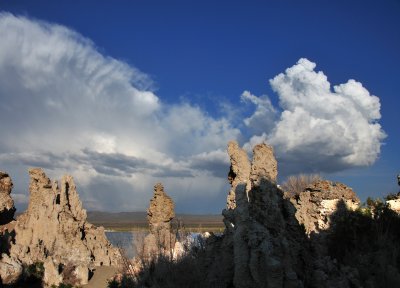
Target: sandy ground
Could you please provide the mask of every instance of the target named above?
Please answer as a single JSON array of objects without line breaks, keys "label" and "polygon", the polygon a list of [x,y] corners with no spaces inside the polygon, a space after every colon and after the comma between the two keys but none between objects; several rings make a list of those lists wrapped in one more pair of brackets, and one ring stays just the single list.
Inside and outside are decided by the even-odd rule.
[{"label": "sandy ground", "polygon": [[106,266],[100,266],[95,268],[93,277],[92,277],[87,285],[83,285],[83,288],[107,288],[107,280],[108,280],[112,277],[118,272],[118,268],[114,267]]}]

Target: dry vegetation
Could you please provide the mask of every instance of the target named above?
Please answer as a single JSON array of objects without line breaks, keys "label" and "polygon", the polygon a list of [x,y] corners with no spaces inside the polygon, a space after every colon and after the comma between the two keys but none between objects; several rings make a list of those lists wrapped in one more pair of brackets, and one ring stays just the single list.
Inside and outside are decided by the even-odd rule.
[{"label": "dry vegetation", "polygon": [[295,175],[289,176],[285,182],[281,185],[282,190],[286,193],[288,197],[292,197],[299,194],[300,192],[304,191],[307,186],[319,180],[323,180],[319,174],[298,174],[300,175]]}]

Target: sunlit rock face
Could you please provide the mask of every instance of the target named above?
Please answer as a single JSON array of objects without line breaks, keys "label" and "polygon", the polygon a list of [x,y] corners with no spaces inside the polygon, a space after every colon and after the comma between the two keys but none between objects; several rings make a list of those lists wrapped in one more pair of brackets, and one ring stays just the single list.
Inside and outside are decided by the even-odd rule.
[{"label": "sunlit rock face", "polygon": [[238,143],[234,141],[228,142],[228,147],[227,149],[231,164],[230,169],[228,176],[228,179],[231,185],[231,188],[228,194],[227,201],[227,210],[232,210],[236,208],[236,195],[235,191],[238,184],[245,184],[246,189],[250,189],[250,184],[249,177],[251,168],[251,164],[248,158],[247,154],[245,150],[239,147]]},{"label": "sunlit rock face", "polygon": [[14,217],[15,209],[13,200],[10,195],[13,185],[11,178],[6,172],[0,171],[0,284],[11,284],[18,280],[18,279],[22,273],[22,263],[17,259],[9,255],[9,250],[13,237],[13,228],[15,224]]},{"label": "sunlit rock face", "polygon": [[319,180],[310,185],[302,192],[290,199],[291,202],[296,209],[295,217],[300,224],[304,225],[306,233],[309,235],[312,233],[317,233],[328,230],[331,226],[333,213],[336,217],[341,213],[347,210],[356,210],[360,204],[360,200],[352,189],[344,184],[325,180]]},{"label": "sunlit rock face", "polygon": [[161,183],[157,183],[154,187],[154,192],[153,197],[150,201],[150,204],[147,212],[147,216],[149,224],[149,228],[151,233],[156,233],[161,230],[171,230],[171,220],[175,217],[174,204],[173,200],[164,192],[164,188]]},{"label": "sunlit rock face", "polygon": [[57,181],[52,182],[45,174],[41,168],[29,169],[30,181],[29,191],[30,197],[28,209],[18,217],[13,228],[15,235],[9,251],[10,257],[26,265],[43,261],[45,269],[44,280],[46,286],[57,285],[63,281],[62,270],[68,265],[74,267],[73,273],[79,285],[87,284],[89,276],[89,270],[95,266],[102,265],[117,265],[120,260],[120,255],[117,249],[113,248],[106,238],[102,227],[98,228],[87,222],[86,210],[83,209],[72,176],[64,176],[59,185]]},{"label": "sunlit rock face", "polygon": [[175,248],[176,236],[171,230],[171,220],[175,217],[174,204],[173,200],[165,193],[163,185],[161,183],[157,183],[154,187],[154,193],[149,205],[147,212],[147,218],[148,218],[150,234],[145,237],[143,245],[143,251],[146,258],[155,257],[162,254],[163,255],[173,257]]},{"label": "sunlit rock face", "polygon": [[397,199],[393,199],[386,201],[387,204],[390,209],[394,211],[398,214],[400,214],[400,196],[398,195],[397,194]]},{"label": "sunlit rock face", "polygon": [[12,284],[16,282],[22,274],[23,270],[22,264],[19,260],[4,253],[1,257],[0,264],[0,279],[2,284]]},{"label": "sunlit rock face", "polygon": [[10,195],[13,185],[12,181],[8,174],[6,172],[0,171],[0,225],[3,225],[8,223],[12,221],[14,216],[15,211],[14,202]]}]

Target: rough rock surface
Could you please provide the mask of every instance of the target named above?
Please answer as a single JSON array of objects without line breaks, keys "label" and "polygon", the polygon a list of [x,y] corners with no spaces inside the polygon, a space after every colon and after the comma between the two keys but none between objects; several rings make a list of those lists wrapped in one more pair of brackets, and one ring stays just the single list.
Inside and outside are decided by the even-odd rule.
[{"label": "rough rock surface", "polygon": [[23,271],[22,264],[18,259],[9,255],[9,250],[13,240],[14,232],[13,230],[15,225],[14,216],[15,210],[14,203],[10,195],[13,185],[11,179],[7,173],[0,171],[0,284],[11,284],[18,280]]},{"label": "rough rock surface", "polygon": [[154,187],[154,193],[147,211],[147,216],[149,224],[150,234],[145,237],[143,250],[145,257],[153,257],[161,254],[166,255],[173,255],[176,240],[176,236],[171,231],[171,220],[175,217],[174,204],[173,200],[164,192],[164,188],[161,183],[157,183]]},{"label": "rough rock surface", "polygon": [[3,225],[8,223],[13,220],[15,209],[13,200],[10,195],[13,185],[11,179],[8,174],[2,171],[0,171],[0,225]]},{"label": "rough rock surface", "polygon": [[354,210],[358,208],[360,204],[360,201],[352,189],[341,183],[336,183],[325,180],[319,180],[310,185],[302,192],[298,195],[290,199],[291,202],[296,209],[295,216],[300,224],[304,225],[307,234],[324,231],[330,228],[333,213],[338,216],[343,210]]},{"label": "rough rock surface", "polygon": [[78,284],[82,285],[88,283],[89,271],[93,266],[107,265],[117,265],[120,260],[120,255],[117,249],[113,248],[106,238],[102,227],[98,228],[87,222],[86,210],[83,209],[73,180],[71,176],[63,176],[60,185],[57,181],[51,182],[41,168],[29,169],[30,181],[30,198],[28,209],[19,216],[14,226],[15,235],[9,253],[10,257],[26,265],[43,261],[45,269],[44,279],[47,286],[58,285],[62,280],[62,271],[64,266],[71,265],[76,268],[73,272],[78,280]]},{"label": "rough rock surface", "polygon": [[3,284],[11,284],[16,282],[19,278],[23,271],[22,264],[18,259],[11,257],[6,254],[3,254],[0,261],[0,280],[1,278],[0,287],[2,283]]},{"label": "rough rock surface", "polygon": [[152,233],[156,233],[161,230],[171,230],[171,221],[175,216],[174,207],[174,203],[172,199],[164,192],[164,188],[161,183],[157,183],[154,187],[154,194],[152,199],[150,200],[150,204],[147,212],[149,224],[150,232]]},{"label": "rough rock surface", "polygon": [[276,187],[277,163],[273,155],[273,148],[263,143],[253,148],[253,161],[250,163],[244,150],[235,142],[229,142],[228,151],[231,161],[231,168],[228,178],[232,186],[227,199],[227,207],[223,212],[226,228],[224,243],[232,242],[233,250],[233,285],[238,288],[243,287],[302,287],[300,278],[305,270],[301,263],[302,258],[300,254],[302,241],[300,226],[292,226],[294,219],[288,219],[287,209],[282,191]]},{"label": "rough rock surface", "polygon": [[227,200],[227,208],[228,210],[236,208],[236,195],[235,191],[238,184],[242,183],[246,184],[246,189],[250,189],[250,186],[249,178],[251,167],[251,165],[247,155],[246,151],[245,151],[239,147],[238,143],[234,141],[230,141],[227,148],[228,154],[230,158],[231,163],[230,170],[228,175],[228,179],[231,185],[231,188],[228,195]]},{"label": "rough rock surface", "polygon": [[326,181],[317,182],[299,195],[298,199],[288,199],[284,197],[284,192],[276,185],[277,173],[277,162],[274,156],[272,147],[265,144],[256,145],[253,150],[253,161],[248,161],[246,152],[236,143],[231,141],[228,145],[228,151],[231,161],[231,166],[228,179],[231,184],[231,188],[227,197],[227,206],[223,213],[226,229],[222,237],[208,237],[210,253],[219,255],[209,260],[209,276],[211,285],[218,283],[222,287],[250,288],[254,287],[360,287],[354,279],[355,271],[347,267],[341,267],[333,260],[308,237],[304,230],[304,225],[308,232],[313,232],[317,234],[324,229],[329,229],[331,215],[337,214],[339,207],[358,208],[359,201],[354,192],[343,184]]}]

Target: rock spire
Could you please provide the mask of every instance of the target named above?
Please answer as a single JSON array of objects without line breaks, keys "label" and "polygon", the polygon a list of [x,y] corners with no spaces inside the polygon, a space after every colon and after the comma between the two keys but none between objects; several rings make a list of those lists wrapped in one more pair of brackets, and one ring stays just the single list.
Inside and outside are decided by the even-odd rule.
[{"label": "rock spire", "polygon": [[147,216],[149,224],[149,228],[151,233],[155,234],[162,230],[170,231],[171,227],[171,220],[175,217],[174,204],[173,200],[164,192],[164,188],[161,183],[157,183],[154,187],[154,193],[153,197],[150,201],[149,207],[147,211]]}]

